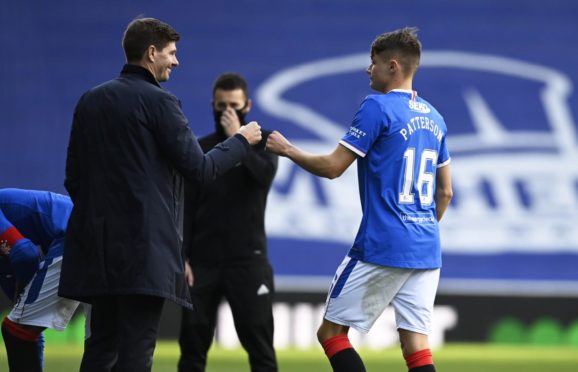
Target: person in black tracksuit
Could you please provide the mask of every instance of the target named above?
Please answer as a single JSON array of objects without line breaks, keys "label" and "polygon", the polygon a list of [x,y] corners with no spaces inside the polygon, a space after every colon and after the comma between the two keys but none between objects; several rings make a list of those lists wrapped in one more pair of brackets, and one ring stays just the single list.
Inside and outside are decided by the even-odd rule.
[{"label": "person in black tracksuit", "polygon": [[[179,341],[181,352],[178,368],[181,372],[196,372],[205,371],[207,353],[214,337],[218,308],[223,298],[227,300],[231,308],[238,337],[248,354],[252,372],[278,371],[273,342],[273,324],[272,303],[274,288],[272,268],[268,260],[264,221],[267,196],[277,169],[278,156],[265,152],[264,146],[268,132],[263,131],[263,140],[252,149],[244,160],[221,177],[200,191],[198,187],[187,187],[185,206],[184,246],[190,270],[188,274],[193,310],[183,310]],[[216,132],[198,140],[205,153],[233,134],[245,123],[244,117],[251,107],[245,80],[237,74],[228,73],[220,76],[213,86],[213,104],[216,126]]]}]

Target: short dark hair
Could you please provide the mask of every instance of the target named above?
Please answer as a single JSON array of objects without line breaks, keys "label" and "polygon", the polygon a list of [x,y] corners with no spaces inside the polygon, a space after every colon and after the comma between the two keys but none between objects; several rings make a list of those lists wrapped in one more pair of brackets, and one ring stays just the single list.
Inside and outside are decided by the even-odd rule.
[{"label": "short dark hair", "polygon": [[137,18],[129,23],[123,37],[122,45],[126,55],[127,62],[135,62],[140,61],[149,46],[154,45],[157,49],[162,50],[171,42],[176,42],[180,40],[180,36],[174,28],[167,24],[157,19],[151,18]]},{"label": "short dark hair", "polygon": [[386,58],[397,57],[406,75],[414,74],[419,65],[421,54],[421,44],[417,37],[418,28],[414,27],[406,27],[397,30],[381,34],[376,37],[371,46],[371,56],[373,57],[378,54],[385,53]]},{"label": "short dark hair", "polygon": [[213,85],[213,97],[217,89],[228,91],[239,89],[243,89],[242,90],[247,98],[249,97],[248,92],[248,85],[245,79],[240,75],[236,73],[225,73],[217,77]]}]

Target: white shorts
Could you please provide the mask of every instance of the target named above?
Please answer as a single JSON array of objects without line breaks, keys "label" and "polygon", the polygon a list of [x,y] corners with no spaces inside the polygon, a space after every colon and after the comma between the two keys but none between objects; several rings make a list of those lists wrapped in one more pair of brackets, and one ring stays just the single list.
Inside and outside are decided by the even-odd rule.
[{"label": "white shorts", "polygon": [[25,288],[22,294],[18,297],[17,301],[12,310],[7,317],[15,323],[34,326],[45,327],[61,331],[65,329],[74,314],[79,302],[73,300],[62,298],[57,295],[59,283],[62,257],[55,257],[46,259],[40,263],[40,268]]},{"label": "white shorts", "polygon": [[408,269],[382,266],[366,263],[346,256],[338,268],[327,298],[324,318],[334,323],[351,327],[366,334],[390,303],[394,308],[397,328],[424,334],[430,333],[434,302],[439,280],[440,269]]}]

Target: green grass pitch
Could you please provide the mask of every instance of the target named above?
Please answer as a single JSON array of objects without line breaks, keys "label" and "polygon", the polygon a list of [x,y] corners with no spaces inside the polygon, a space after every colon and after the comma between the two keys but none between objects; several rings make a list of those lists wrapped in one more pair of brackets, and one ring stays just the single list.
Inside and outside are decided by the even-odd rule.
[{"label": "green grass pitch", "polygon": [[[510,372],[514,371],[535,372],[578,372],[578,347],[547,346],[516,346],[481,344],[449,344],[439,350],[434,350],[434,359],[438,372]],[[320,349],[306,351],[288,350],[278,352],[280,372],[331,372],[330,366]],[[46,345],[45,372],[67,372],[77,371],[82,353],[82,346],[62,345]],[[247,357],[243,350],[225,350],[214,347],[210,352],[207,372],[249,372]],[[365,362],[368,371],[407,371],[398,349],[393,348],[377,351],[360,349],[359,352]],[[175,372],[179,352],[177,342],[162,341],[157,344],[153,372]],[[0,371],[8,371],[4,347],[0,351]]]}]

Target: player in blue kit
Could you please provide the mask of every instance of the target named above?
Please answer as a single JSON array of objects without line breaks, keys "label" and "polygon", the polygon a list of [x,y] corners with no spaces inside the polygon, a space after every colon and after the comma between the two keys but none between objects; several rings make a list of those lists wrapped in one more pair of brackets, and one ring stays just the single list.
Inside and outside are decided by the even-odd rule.
[{"label": "player in blue kit", "polygon": [[366,333],[389,304],[393,305],[403,355],[410,372],[430,372],[435,371],[428,338],[441,265],[441,256],[438,224],[452,197],[449,151],[446,146],[447,129],[443,118],[432,105],[418,96],[412,89],[412,81],[420,61],[421,47],[414,28],[405,28],[380,35],[373,42],[371,48],[371,63],[368,68],[372,89],[380,93],[366,97],[355,115],[352,125],[332,153],[325,155],[310,154],[294,146],[278,132],[273,132],[267,140],[267,150],[287,157],[311,173],[328,178],[339,177],[357,158],[359,188],[363,217],[353,245],[338,269],[328,294],[324,318],[317,335],[334,370],[351,372],[366,371],[363,362],[351,345],[347,336],[350,327]]},{"label": "player in blue kit", "polygon": [[43,357],[42,331],[47,328],[62,330],[66,327],[78,306],[78,302],[58,297],[57,293],[59,281],[65,231],[72,207],[72,203],[69,197],[49,192],[14,189],[0,189],[0,284],[5,294],[16,303],[7,317],[3,319],[1,329],[7,354],[10,371],[42,371]]}]

